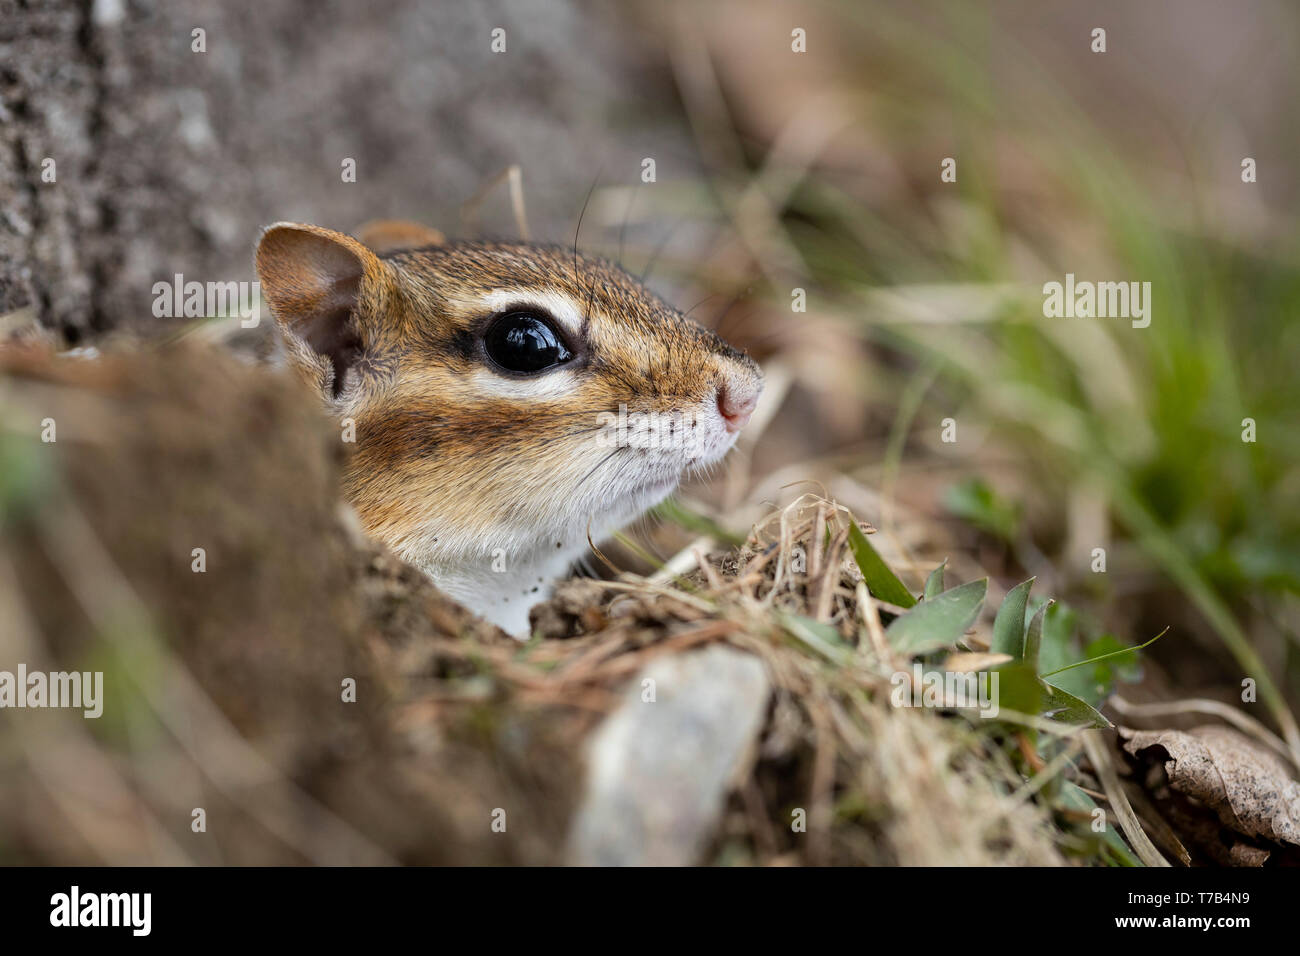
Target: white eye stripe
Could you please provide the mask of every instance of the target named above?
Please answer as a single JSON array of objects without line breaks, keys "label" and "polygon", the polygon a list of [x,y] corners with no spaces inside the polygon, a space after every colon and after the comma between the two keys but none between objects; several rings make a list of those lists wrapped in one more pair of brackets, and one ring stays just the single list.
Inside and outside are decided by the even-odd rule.
[{"label": "white eye stripe", "polygon": [[525,288],[513,289],[506,288],[496,290],[480,299],[482,310],[490,312],[516,307],[525,308],[530,305],[535,305],[553,317],[576,341],[580,339],[584,322],[583,310],[579,304],[565,294],[549,290],[538,290]]},{"label": "white eye stripe", "polygon": [[572,369],[562,369],[532,377],[508,378],[484,369],[478,369],[471,377],[472,385],[480,392],[500,397],[515,398],[550,399],[563,397],[572,391],[578,383]]}]

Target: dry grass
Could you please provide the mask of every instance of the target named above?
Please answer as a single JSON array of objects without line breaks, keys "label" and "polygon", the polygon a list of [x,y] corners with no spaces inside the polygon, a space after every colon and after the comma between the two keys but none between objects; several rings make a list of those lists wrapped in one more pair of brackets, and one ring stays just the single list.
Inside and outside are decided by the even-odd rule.
[{"label": "dry grass", "polygon": [[[536,615],[538,636],[522,652],[504,645],[485,651],[487,668],[519,705],[571,712],[579,736],[614,704],[618,692],[656,655],[685,653],[711,642],[726,643],[761,658],[774,688],[765,728],[733,795],[711,856],[727,862],[987,865],[1060,863],[1047,813],[1013,795],[1023,782],[997,747],[962,718],[889,706],[890,676],[911,666],[887,648],[880,622],[881,605],[869,597],[847,547],[847,526],[827,537],[828,520],[849,521],[845,509],[815,495],[805,495],[760,522],[742,548],[706,556],[692,548],[697,567],[667,583],[625,574],[612,581],[576,580],[565,585]],[[440,650],[463,661],[484,652],[478,648],[452,642]],[[840,640],[833,644],[806,629],[804,620],[825,624]],[[429,661],[416,652],[413,681],[430,672]],[[791,829],[796,810],[804,810],[806,833]]]}]

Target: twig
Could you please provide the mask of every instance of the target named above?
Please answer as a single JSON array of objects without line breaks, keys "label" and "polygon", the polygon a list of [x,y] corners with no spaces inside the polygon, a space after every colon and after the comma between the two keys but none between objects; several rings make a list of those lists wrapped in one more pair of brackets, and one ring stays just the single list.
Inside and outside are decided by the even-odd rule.
[{"label": "twig", "polygon": [[1145,865],[1155,867],[1169,867],[1169,863],[1158,851],[1144,831],[1129,802],[1119,779],[1104,738],[1099,730],[1088,730],[1082,736],[1085,750],[1106,793],[1108,801],[1118,817],[1120,825],[1137,855]]}]

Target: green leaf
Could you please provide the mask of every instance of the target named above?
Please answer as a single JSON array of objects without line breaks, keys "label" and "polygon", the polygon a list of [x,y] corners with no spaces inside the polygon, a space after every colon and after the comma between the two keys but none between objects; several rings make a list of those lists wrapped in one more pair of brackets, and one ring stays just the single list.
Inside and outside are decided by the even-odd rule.
[{"label": "green leaf", "polygon": [[1073,657],[1075,644],[1074,637],[1078,623],[1078,613],[1066,603],[1058,601],[1044,614],[1042,637],[1039,660],[1040,672],[1046,672],[1067,663]]},{"label": "green leaf", "polygon": [[1023,660],[1037,672],[1042,640],[1043,621],[1047,610],[1055,603],[1053,599],[1047,599],[1039,608],[1032,618],[1025,638]]},{"label": "green leaf", "polygon": [[1022,662],[1006,664],[995,669],[998,676],[998,707],[1028,715],[1037,715],[1041,713],[1044,696],[1044,685],[1030,667]]},{"label": "green leaf", "polygon": [[1036,579],[1032,577],[1009,590],[996,615],[990,652],[1007,654],[1018,660],[1022,659],[1024,651],[1026,606],[1032,586]]},{"label": "green leaf", "polygon": [[1038,663],[1039,674],[1046,679],[1048,674],[1060,675],[1048,682],[1094,705],[1105,696],[1105,688],[1098,685],[1091,673],[1083,670],[1061,670],[1080,657],[1079,644],[1077,637],[1079,614],[1065,602],[1058,602],[1046,612],[1043,622],[1042,641]]},{"label": "green leaf", "polygon": [[947,559],[945,558],[943,562],[933,570],[928,577],[924,589],[924,599],[928,600],[937,596],[944,591],[944,573]]},{"label": "green leaf", "polygon": [[1111,722],[1085,701],[1059,688],[1045,682],[1046,694],[1044,705],[1044,715],[1053,720],[1066,723],[1085,724],[1100,729],[1107,729],[1113,726]]},{"label": "green leaf", "polygon": [[955,644],[976,619],[983,602],[987,588],[987,579],[982,579],[946,591],[934,598],[921,603],[893,621],[884,633],[892,648],[904,653],[921,654]]},{"label": "green leaf", "polygon": [[864,577],[865,583],[870,593],[879,600],[905,608],[910,608],[917,604],[916,600],[874,549],[856,521],[849,520],[849,543],[856,562]]}]

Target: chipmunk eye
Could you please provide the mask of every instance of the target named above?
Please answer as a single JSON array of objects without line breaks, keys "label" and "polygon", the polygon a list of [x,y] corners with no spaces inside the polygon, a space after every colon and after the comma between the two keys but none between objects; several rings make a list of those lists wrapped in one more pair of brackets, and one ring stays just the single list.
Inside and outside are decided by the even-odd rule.
[{"label": "chipmunk eye", "polygon": [[500,317],[493,321],[484,334],[484,348],[490,359],[505,370],[522,373],[535,373],[569,361],[573,355],[548,321],[532,313],[514,312]]}]

